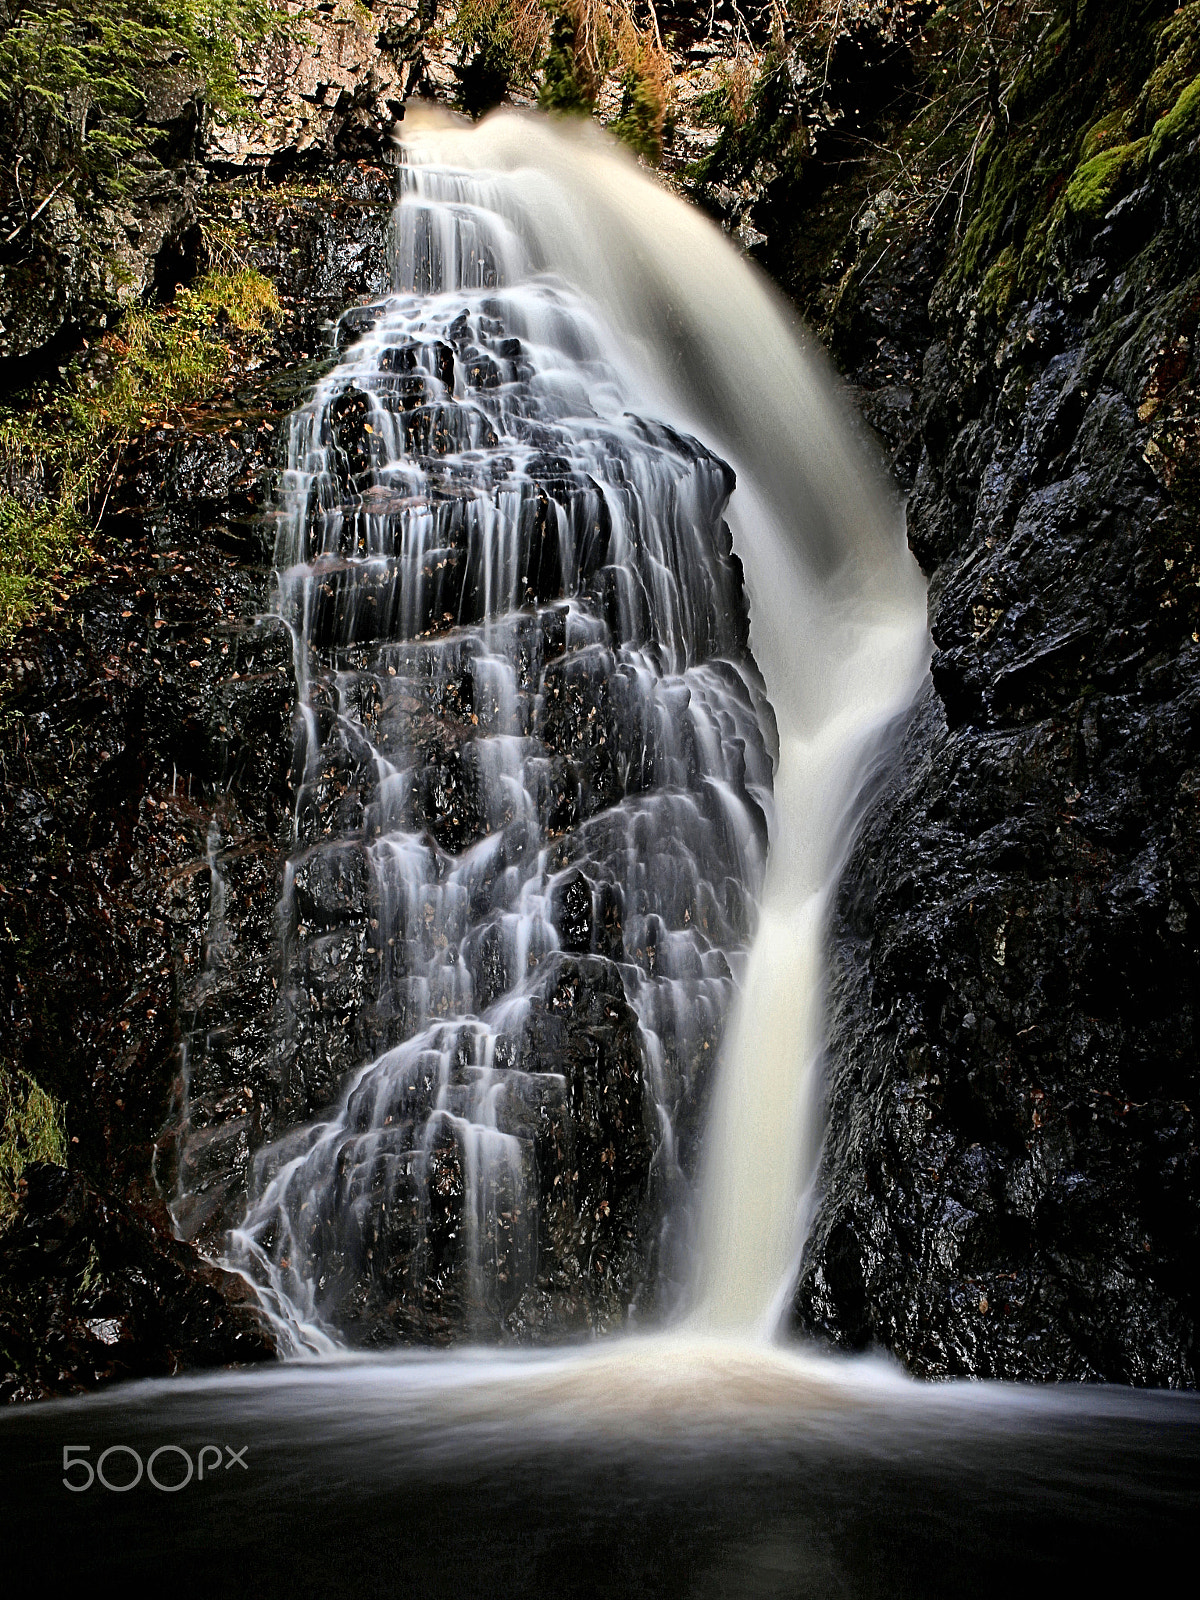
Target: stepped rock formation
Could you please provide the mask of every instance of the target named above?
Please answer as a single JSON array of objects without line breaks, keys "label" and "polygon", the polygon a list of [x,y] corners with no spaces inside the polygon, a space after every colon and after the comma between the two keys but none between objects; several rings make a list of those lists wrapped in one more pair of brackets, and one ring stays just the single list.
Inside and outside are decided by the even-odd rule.
[{"label": "stepped rock formation", "polygon": [[[416,172],[398,213],[398,295],[343,317],[344,359],[290,423],[278,519],[279,610],[295,642],[300,725],[293,842],[283,884],[279,999],[229,1033],[204,1008],[189,1039],[177,1220],[214,1247],[236,1225],[233,1253],[280,1304],[357,1341],[484,1335],[545,1336],[621,1323],[635,1300],[644,1315],[661,1294],[702,1110],[764,866],[771,776],[763,686],[748,654],[741,572],[721,517],[733,474],[703,447],[659,424],[592,408],[615,384],[583,304],[502,258],[507,230],[457,178]],[[235,939],[213,972],[212,1007],[241,965]],[[246,1219],[243,1151],[275,1135],[255,1164]]]}]

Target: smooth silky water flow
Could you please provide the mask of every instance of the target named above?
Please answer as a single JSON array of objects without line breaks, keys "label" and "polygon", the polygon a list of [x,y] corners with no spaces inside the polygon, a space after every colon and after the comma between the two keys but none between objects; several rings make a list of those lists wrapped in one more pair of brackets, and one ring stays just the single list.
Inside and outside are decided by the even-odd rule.
[{"label": "smooth silky water flow", "polygon": [[[331,826],[322,777],[347,758],[373,777],[343,831],[367,838],[381,980],[374,1048],[332,1110],[260,1154],[250,1202],[227,1257],[255,1286],[287,1352],[310,1360],[261,1371],[135,1386],[6,1418],[13,1526],[33,1539],[48,1496],[64,1519],[46,1569],[152,1575],[169,1560],[172,1592],[220,1593],[253,1550],[255,1587],[267,1593],[853,1595],[995,1593],[1165,1571],[1197,1495],[1195,1397],[914,1384],[885,1363],[816,1357],[780,1337],[820,1144],[825,919],[864,787],[928,670],[924,585],[905,545],[901,507],[857,439],[831,373],[785,304],[716,230],[593,131],[505,113],[474,127],[409,113],[397,220],[395,294],[344,319],[342,360],[291,421],[278,544],[279,609],[292,630],[305,745],[294,860],[279,917],[286,952],[303,923],[305,848]],[[451,1151],[461,1170],[472,1283],[460,1335],[491,1339],[533,1279],[531,1129],[563,1093],[555,1073],[526,1071],[522,1045],[556,949],[554,897],[580,863],[626,910],[614,956],[642,1038],[657,1131],[653,1190],[661,1205],[659,1328],[532,1354],[467,1345],[454,1354],[350,1357],[338,1332],[363,1314],[353,1274],[394,1213],[408,1290],[431,1260],[430,1197]],[[622,683],[618,798],[574,823],[569,861],[547,822],[550,758],[537,736],[531,690],[556,652]],[[401,718],[447,704],[468,680],[483,839],[434,838]],[[60,1490],[62,1445],[200,1448],[249,1445],[247,1464],[186,1484],[158,1529],[155,1491]],[[683,1060],[725,1024],[696,1182],[676,1158]],[[749,595],[749,655],[731,607],[722,510]],[[552,570],[529,572],[533,549],[553,551]],[[346,450],[362,485],[345,495]]]},{"label": "smooth silky water flow", "polygon": [[[713,229],[597,138],[504,114],[473,130],[433,119],[407,134],[392,298],[346,319],[357,339],[291,423],[278,548],[281,611],[293,629],[309,756],[297,812],[298,842],[311,844],[319,779],[348,743],[365,746],[377,780],[349,827],[369,835],[378,949],[397,1043],[363,1064],[331,1117],[295,1131],[257,1159],[258,1185],[229,1257],[257,1285],[288,1352],[330,1353],[376,1252],[432,1272],[431,1200],[450,1153],[464,1175],[472,1306],[510,1309],[534,1278],[532,1129],[565,1088],[554,1073],[524,1071],[522,1040],[557,944],[552,901],[581,865],[622,913],[618,959],[642,1037],[658,1134],[656,1195],[665,1214],[664,1271],[684,1281],[689,1327],[756,1337],[769,1333],[801,1237],[802,1197],[817,1156],[824,916],[867,765],[913,696],[928,663],[923,584],[904,542],[898,503],[854,441],[830,374],[773,294]],[[544,663],[561,650],[621,685],[620,792],[561,834],[534,697],[561,693]],[[387,723],[393,699],[412,707],[430,678],[440,712],[465,675],[478,734],[468,744],[488,820],[486,836],[451,853],[432,840],[412,741]],[[696,1193],[675,1158],[683,1062],[729,1013]],[[737,476],[727,513],[750,604],[750,656],[743,649],[718,517],[731,485],[726,462]],[[334,733],[322,736],[310,676],[315,652],[333,664]],[[347,423],[360,427],[353,494],[344,483]],[[476,1311],[464,1331],[486,1336],[497,1319]],[[396,1216],[416,1218],[398,1243]]]}]

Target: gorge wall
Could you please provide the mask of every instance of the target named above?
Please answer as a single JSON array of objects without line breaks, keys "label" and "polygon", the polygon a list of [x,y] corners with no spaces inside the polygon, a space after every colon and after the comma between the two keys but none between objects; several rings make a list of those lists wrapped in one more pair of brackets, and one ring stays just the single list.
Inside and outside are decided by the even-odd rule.
[{"label": "gorge wall", "polygon": [[[870,233],[834,316],[852,373],[872,389],[900,465],[919,452],[908,510],[909,542],[929,576],[933,675],[844,875],[833,923],[828,1123],[821,1201],[796,1290],[796,1325],[855,1349],[874,1343],[895,1352],[917,1374],[1195,1384],[1197,1153],[1197,8],[1088,8],[1074,34],[1049,32],[1027,49],[996,124],[983,130],[958,230],[924,227],[889,248],[886,214]],[[854,374],[854,342],[878,336],[889,371],[879,383],[879,355]]]},{"label": "gorge wall", "polygon": [[[1200,7],[1145,3],[1035,18],[1007,7],[984,38],[961,7],[847,5],[785,23],[677,3],[656,13],[680,86],[663,165],[753,252],[819,327],[909,494],[909,542],[930,579],[933,677],[866,812],[833,913],[827,1143],[791,1320],[793,1327],[849,1350],[881,1345],[919,1374],[1194,1384],[1200,1185],[1195,1133],[1200,872],[1197,322],[1200,318]],[[4,268],[13,381],[64,364],[120,307],[194,279],[225,240],[276,285],[283,308],[268,345],[238,345],[226,383],[202,401],[139,428],[123,447],[94,527],[95,563],[53,616],[26,627],[14,643],[4,698],[2,1042],[5,1061],[65,1108],[61,1145],[27,1166],[0,1247],[0,1395],[28,1399],[122,1377],[272,1355],[273,1344],[240,1279],[207,1265],[171,1224],[183,1114],[181,1063],[189,1037],[217,1038],[222,1070],[212,1215],[219,1217],[274,1116],[258,1022],[275,1001],[275,926],[293,807],[291,645],[278,625],[255,623],[269,598],[272,527],[264,523],[282,420],[326,368],[331,319],[384,288],[391,176],[379,165],[395,100],[419,86],[452,100],[473,57],[416,8],[389,36],[331,20],[316,51],[262,68],[259,131],[199,130],[146,195],[106,218],[124,266],[101,283],[62,211],[62,278],[35,297],[28,260]],[[328,1084],[311,1084],[312,1110],[343,1067],[328,1028]]]},{"label": "gorge wall", "polygon": [[[275,1349],[241,1280],[206,1264],[194,1246],[177,1238],[167,1204],[176,1192],[185,1046],[197,1030],[242,1067],[232,1098],[248,1109],[229,1165],[234,1183],[268,1108],[255,1099],[254,1046],[274,993],[274,914],[291,827],[293,708],[291,644],[281,623],[256,622],[269,605],[274,529],[263,517],[278,471],[277,430],[325,367],[332,318],[385,286],[392,175],[376,167],[344,165],[330,170],[331,192],[264,190],[237,178],[209,190],[211,226],[223,225],[277,287],[282,306],[268,343],[238,345],[216,390],[139,432],[119,454],[96,532],[93,568],[52,620],[24,630],[12,647],[4,747],[4,1056],[17,1067],[26,1104],[31,1083],[64,1108],[61,1155],[24,1168],[15,1220],[5,1232],[0,1317],[6,1396],[23,1398],[191,1365],[269,1357]],[[224,885],[224,917],[214,915],[214,885]]]}]

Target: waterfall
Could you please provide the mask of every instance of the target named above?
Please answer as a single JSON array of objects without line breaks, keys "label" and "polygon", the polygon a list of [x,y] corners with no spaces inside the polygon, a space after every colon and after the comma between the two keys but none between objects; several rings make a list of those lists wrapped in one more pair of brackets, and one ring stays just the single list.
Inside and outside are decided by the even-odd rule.
[{"label": "waterfall", "polygon": [[[254,1158],[248,1212],[229,1245],[293,1352],[414,1337],[551,1336],[691,1308],[702,1327],[765,1328],[796,1249],[817,1143],[824,914],[867,763],[926,670],[924,587],[905,546],[898,510],[854,435],[831,374],[784,304],[717,231],[593,131],[499,112],[472,130],[433,115],[407,123],[391,297],[342,318],[339,362],[290,420],[278,514],[278,607],[294,638],[299,711],[295,836],[280,913],[284,962],[279,1029],[295,1081],[296,1126]],[[305,1082],[306,1043],[318,1035],[341,1048],[341,1083]]]}]

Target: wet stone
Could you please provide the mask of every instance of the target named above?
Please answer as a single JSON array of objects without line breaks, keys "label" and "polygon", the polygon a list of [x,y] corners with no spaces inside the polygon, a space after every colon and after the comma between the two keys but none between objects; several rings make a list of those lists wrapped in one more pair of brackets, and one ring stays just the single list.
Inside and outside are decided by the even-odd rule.
[{"label": "wet stone", "polygon": [[369,874],[365,856],[357,845],[339,845],[315,850],[294,872],[294,890],[297,916],[310,926],[331,927],[365,919],[368,910]]},{"label": "wet stone", "polygon": [[[260,183],[209,186],[208,197],[247,225],[239,245],[292,306],[267,347],[236,351],[225,388],[132,437],[96,506],[95,564],[58,613],[21,634],[6,691],[3,760],[22,780],[0,790],[0,879],[12,942],[4,946],[3,1056],[65,1105],[70,1192],[87,1194],[82,1216],[45,1198],[31,1168],[14,1225],[0,1235],[0,1395],[17,1399],[73,1391],[111,1380],[271,1356],[275,1345],[240,1277],[211,1268],[190,1239],[217,1255],[230,1222],[242,1213],[253,1152],[276,1133],[290,1103],[277,914],[295,822],[294,657],[289,631],[272,609],[273,495],[280,481],[279,424],[321,371],[322,331],[352,298],[385,288],[390,179],[375,188],[358,172],[352,200],[296,198]],[[56,1223],[36,1222],[37,1258],[16,1247],[35,1202],[39,1213],[72,1219],[62,1249],[48,1248]],[[321,1105],[336,1091],[337,1073],[323,1085]]]},{"label": "wet stone", "polygon": [[794,1304],[797,1325],[844,1348],[883,1345],[919,1375],[1195,1386],[1198,1316],[1194,1259],[1200,1221],[1196,1183],[1197,1015],[1200,939],[1194,895],[1196,741],[1200,703],[1200,593],[1196,586],[1195,432],[1176,438],[1181,476],[1164,466],[1160,384],[1171,388],[1175,418],[1196,411],[1195,148],[1152,178],[1160,223],[1142,234],[1116,214],[1080,227],[1050,279],[999,324],[980,315],[978,286],[938,284],[920,402],[922,455],[909,508],[909,542],[929,573],[933,682],[914,710],[893,777],[872,807],[843,877],[832,919],[829,1127],[816,1212]]},{"label": "wet stone", "polygon": [[[296,634],[300,702],[293,770],[296,833],[283,901],[273,1132],[251,1156],[245,1217],[227,1211],[233,1257],[263,1288],[285,1346],[332,1338],[372,1347],[400,1340],[560,1338],[651,1316],[683,1272],[661,1230],[662,1213],[685,1208],[712,1061],[734,990],[730,961],[745,945],[765,859],[764,810],[771,788],[760,679],[748,653],[741,576],[722,517],[733,474],[699,443],[649,420],[593,412],[582,396],[605,368],[559,288],[540,285],[501,295],[488,281],[494,249],[472,243],[456,296],[421,300],[448,265],[426,224],[400,208],[399,294],[345,322],[342,362],[291,417],[274,521],[280,610]],[[565,347],[548,359],[519,329],[551,309]]]}]

